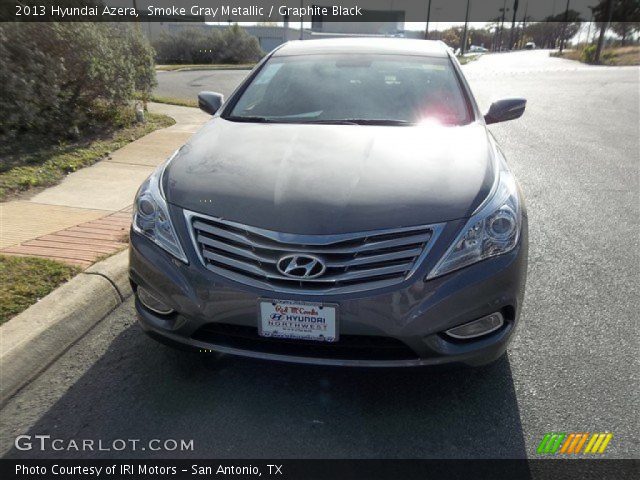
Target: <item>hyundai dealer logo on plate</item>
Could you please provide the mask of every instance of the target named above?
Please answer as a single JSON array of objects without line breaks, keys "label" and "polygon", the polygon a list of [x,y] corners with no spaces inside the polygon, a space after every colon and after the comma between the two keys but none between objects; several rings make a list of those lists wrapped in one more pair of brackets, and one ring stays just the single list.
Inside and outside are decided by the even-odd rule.
[{"label": "hyundai dealer logo on plate", "polygon": [[337,342],[336,313],[336,307],[323,304],[316,304],[304,302],[273,300],[260,300],[260,336],[330,342]]}]

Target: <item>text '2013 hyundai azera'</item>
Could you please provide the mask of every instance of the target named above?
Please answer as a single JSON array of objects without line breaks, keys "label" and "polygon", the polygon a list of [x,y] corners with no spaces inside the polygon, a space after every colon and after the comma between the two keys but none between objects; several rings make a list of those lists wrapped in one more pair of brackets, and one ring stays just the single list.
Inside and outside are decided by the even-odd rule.
[{"label": "text '2013 hyundai azera'", "polygon": [[522,116],[526,100],[510,99],[494,102],[486,115],[481,115],[457,62],[441,42],[395,39],[338,39],[288,43],[269,54],[227,100],[210,91],[199,94],[200,107],[214,117],[144,182],[136,196],[131,236],[130,271],[140,323],[149,334],[162,341],[198,349],[275,360],[331,365],[368,366],[414,366],[455,362],[474,366],[491,362],[503,354],[517,324],[523,300],[527,261],[527,218],[521,193],[486,125]]}]

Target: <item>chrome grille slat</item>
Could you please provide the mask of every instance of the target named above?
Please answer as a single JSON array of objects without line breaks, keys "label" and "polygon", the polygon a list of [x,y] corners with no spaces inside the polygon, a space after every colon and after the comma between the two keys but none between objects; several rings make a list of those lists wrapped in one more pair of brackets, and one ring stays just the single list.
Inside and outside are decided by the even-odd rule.
[{"label": "chrome grille slat", "polygon": [[430,234],[428,235],[415,235],[403,238],[393,239],[374,242],[364,244],[358,251],[368,251],[386,248],[408,245],[420,244],[425,243],[430,239]]},{"label": "chrome grille slat", "polygon": [[227,239],[235,241],[239,243],[243,243],[251,246],[251,242],[247,239],[241,235],[211,226],[199,221],[195,221],[192,227],[197,230],[202,231]]},{"label": "chrome grille slat", "polygon": [[279,245],[271,245],[256,241],[252,241],[246,237],[236,233],[207,225],[199,221],[195,221],[193,226],[196,230],[205,232],[212,235],[241,243],[253,248],[260,249],[276,250],[286,252],[294,251],[304,253],[334,253],[339,254],[354,253],[392,247],[423,243],[429,240],[430,235],[414,235],[402,238],[368,242],[364,245],[360,247],[352,247],[324,248],[317,246],[308,246],[304,244],[297,245],[283,242]]},{"label": "chrome grille slat", "polygon": [[264,263],[276,263],[277,259],[273,258],[269,258],[258,255],[252,251],[231,245],[200,235],[197,236],[197,241],[205,245],[232,253],[236,255],[241,256]]},{"label": "chrome grille slat", "polygon": [[[443,228],[443,224],[334,235],[300,235],[270,231],[196,213],[185,210],[185,216],[195,248],[204,266],[214,272],[235,281],[256,287],[281,292],[313,294],[344,293],[377,289],[403,282],[411,276],[425,257]],[[324,263],[327,271],[314,278],[291,278],[278,271],[277,264],[284,255],[313,254]]]},{"label": "chrome grille slat", "polygon": [[250,264],[217,254],[206,250],[204,250],[202,254],[206,258],[225,265],[252,273],[258,276],[265,277],[264,272],[258,267],[254,265]]},{"label": "chrome grille slat", "polygon": [[[405,258],[414,257],[423,251],[419,248],[413,248],[413,249],[396,252],[358,257],[350,260],[340,261],[326,261],[327,267],[340,267],[359,266],[383,261],[403,259]],[[277,261],[277,257],[270,258],[265,256],[258,255],[251,251],[215,240],[202,235],[197,235],[197,241],[209,247],[211,247],[263,263],[275,264]]]},{"label": "chrome grille slat", "polygon": [[373,278],[373,277],[385,275],[393,273],[403,273],[408,272],[411,267],[413,262],[409,262],[398,265],[387,266],[365,270],[360,270],[348,271],[345,273],[333,275],[334,276],[321,277],[317,280],[321,280],[337,282],[366,278]]},{"label": "chrome grille slat", "polygon": [[363,284],[351,284],[344,286],[336,286],[332,283],[327,285],[323,285],[322,289],[315,290],[298,286],[293,282],[293,284],[280,286],[276,288],[273,284],[265,280],[255,279],[250,282],[245,275],[213,266],[206,267],[213,272],[237,282],[247,284],[267,290],[276,290],[282,293],[300,293],[301,290],[309,295],[320,294],[340,294],[358,292],[364,290],[371,290],[388,287],[398,283],[397,278],[379,280],[366,283],[366,288],[363,288]]},{"label": "chrome grille slat", "polygon": [[[380,276],[395,273],[407,272],[412,267],[412,262],[408,262],[403,264],[376,268],[365,270],[348,271],[348,272],[317,278],[309,281],[325,283],[332,283],[357,279]],[[290,281],[295,280],[276,273],[270,273],[265,271],[254,265],[233,259],[205,250],[202,255],[206,258],[225,265],[254,274],[260,277],[271,279]]]},{"label": "chrome grille slat", "polygon": [[357,266],[384,261],[393,260],[397,260],[405,258],[414,257],[418,255],[423,251],[419,248],[415,248],[413,249],[390,253],[357,257],[351,260],[347,260],[339,262],[335,262],[329,261],[326,263],[327,267],[342,267]]}]

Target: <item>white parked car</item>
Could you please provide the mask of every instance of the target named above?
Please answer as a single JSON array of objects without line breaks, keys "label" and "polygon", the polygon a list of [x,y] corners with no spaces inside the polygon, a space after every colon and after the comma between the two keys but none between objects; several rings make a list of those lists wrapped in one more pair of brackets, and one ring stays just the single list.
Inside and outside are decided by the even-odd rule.
[{"label": "white parked car", "polygon": [[472,45],[469,50],[469,52],[476,53],[484,53],[488,51],[488,49],[482,46],[480,46]]}]

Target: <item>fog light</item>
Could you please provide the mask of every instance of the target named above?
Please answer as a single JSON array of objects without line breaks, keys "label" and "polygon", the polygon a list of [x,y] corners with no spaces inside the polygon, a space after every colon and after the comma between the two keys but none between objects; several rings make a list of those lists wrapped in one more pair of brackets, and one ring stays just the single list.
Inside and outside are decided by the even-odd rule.
[{"label": "fog light", "polygon": [[504,324],[504,320],[502,314],[498,312],[492,314],[466,324],[447,330],[445,333],[451,337],[463,340],[475,338],[489,334],[497,330]]},{"label": "fog light", "polygon": [[139,286],[137,290],[137,295],[142,304],[147,308],[152,311],[159,314],[164,315],[172,314],[174,310],[157,298],[147,290]]}]

